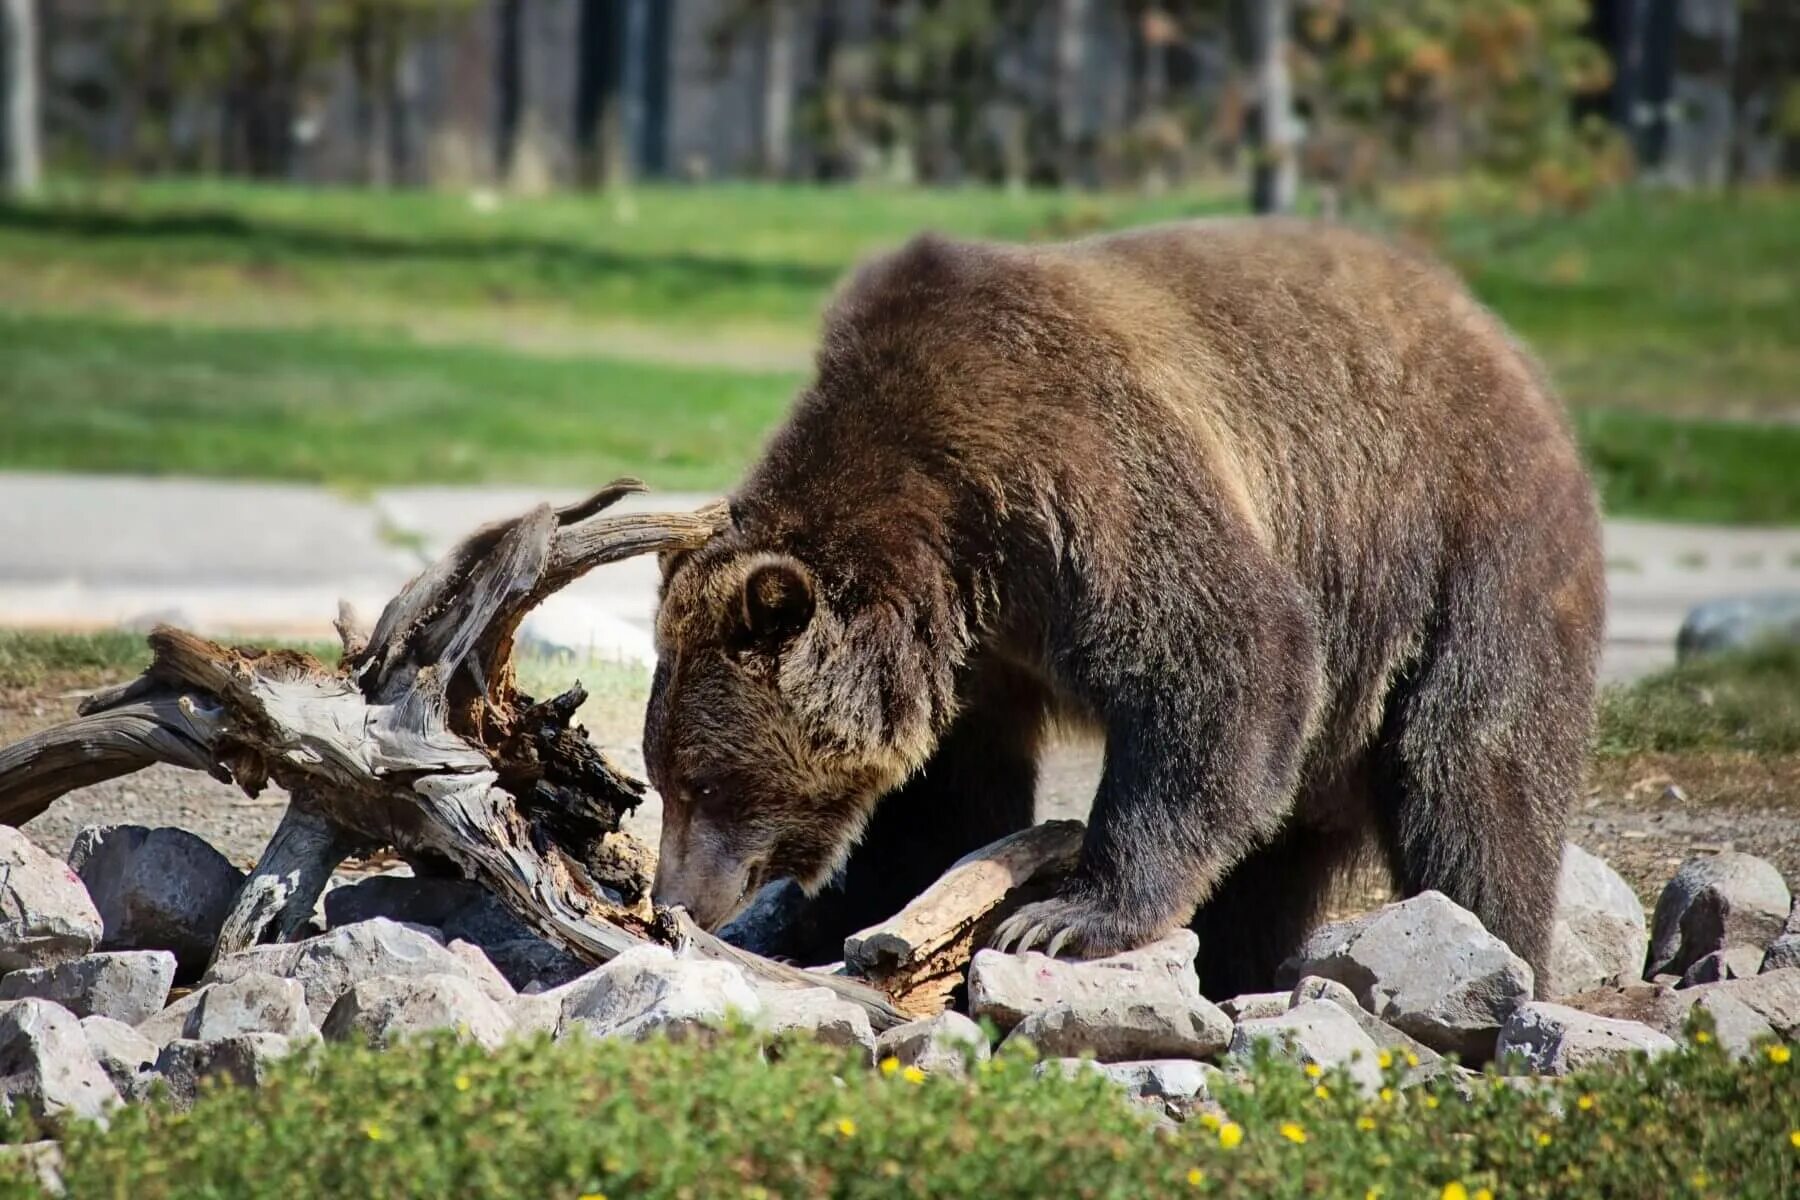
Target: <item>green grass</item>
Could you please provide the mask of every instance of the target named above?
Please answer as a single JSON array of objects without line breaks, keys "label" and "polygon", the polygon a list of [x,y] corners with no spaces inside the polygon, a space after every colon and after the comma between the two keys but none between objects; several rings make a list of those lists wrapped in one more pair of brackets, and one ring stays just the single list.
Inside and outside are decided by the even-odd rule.
[{"label": "green grass", "polygon": [[[536,327],[608,326],[767,340],[790,352],[804,351],[825,295],[851,263],[923,229],[1009,240],[1043,239],[1237,209],[1238,196],[1215,188],[1154,198],[966,189],[934,191],[741,184],[642,187],[625,203],[589,195],[506,200],[484,212],[460,194],[306,189],[237,183],[177,181],[138,184],[65,182],[36,203],[0,207],[0,303],[29,307],[199,314],[233,322],[427,329],[455,314],[475,321],[452,327],[498,341],[530,337]],[[1794,412],[1800,396],[1800,191],[1773,189],[1717,196],[1639,190],[1608,197],[1584,213],[1523,218],[1454,207],[1440,226],[1441,248],[1473,285],[1549,361],[1573,401],[1699,413]],[[689,344],[702,358],[718,348]]]},{"label": "green grass", "polygon": [[1800,645],[1774,645],[1758,650],[1697,658],[1633,683],[1607,689],[1602,695],[1596,734],[1596,752],[1603,757],[1619,757],[1648,752],[1740,751],[1761,754],[1800,754]]},{"label": "green grass", "polygon": [[[727,488],[748,465],[801,382],[800,376],[515,353],[489,347],[438,347],[324,331],[238,330],[96,318],[0,314],[0,342],[7,344],[7,370],[0,373],[0,468],[191,474],[325,482],[356,487],[418,482],[583,485],[622,474],[640,475],[657,488]],[[1613,514],[1761,523],[1800,522],[1800,426],[1684,421],[1626,410],[1581,410],[1576,419],[1607,508]]]},{"label": "green grass", "polygon": [[830,287],[855,260],[926,229],[1011,240],[1059,236],[1222,210],[1234,203],[1216,192],[1150,199],[977,189],[928,191],[735,184],[645,187],[632,193],[628,205],[583,195],[506,201],[485,213],[460,194],[307,190],[232,183],[165,182],[134,185],[65,185],[37,204],[0,207],[0,266],[52,293],[109,282],[140,286],[149,295],[266,293],[321,301],[383,302],[398,320],[424,308],[475,307],[500,317],[513,309],[552,308],[568,316],[715,328],[721,324],[781,328],[806,337]]},{"label": "green grass", "polygon": [[1679,195],[1649,190],[1623,192],[1582,213],[1523,219],[1454,215],[1446,224],[1441,248],[1483,300],[1498,311],[1550,365],[1564,393],[1577,404],[1627,405],[1692,415],[1800,412],[1800,191],[1790,189],[1715,195]]},{"label": "green grass", "polygon": [[[439,1038],[380,1053],[341,1044],[276,1068],[258,1091],[209,1087],[188,1115],[152,1103],[117,1112],[106,1131],[81,1123],[66,1130],[64,1178],[68,1196],[182,1200],[457,1197],[481,1200],[533,1197],[1006,1197],[1327,1196],[1455,1197],[1656,1196],[1772,1197],[1790,1195],[1800,1157],[1800,1065],[1789,1048],[1763,1047],[1736,1064],[1714,1046],[1690,1046],[1649,1063],[1637,1058],[1538,1088],[1474,1080],[1466,1100],[1449,1080],[1400,1091],[1401,1063],[1387,1070],[1390,1091],[1365,1098],[1341,1071],[1314,1082],[1292,1063],[1261,1057],[1241,1085],[1221,1081],[1215,1090],[1227,1116],[1162,1133],[1096,1074],[1033,1073],[1030,1053],[1005,1051],[966,1080],[872,1070],[807,1042],[789,1043],[769,1062],[751,1035],[673,1043],[576,1040],[515,1044],[492,1056]],[[0,1172],[0,1197],[38,1195],[30,1180]],[[38,1132],[17,1116],[8,1121],[19,1140]]]},{"label": "green grass", "polygon": [[629,473],[666,488],[723,486],[748,461],[798,385],[795,377],[589,359],[559,359],[480,348],[429,347],[328,332],[212,329],[103,320],[0,314],[0,343],[7,344],[7,369],[0,373],[0,464],[9,468],[181,473],[372,485],[402,482],[588,484]]},{"label": "green grass", "polygon": [[[798,383],[819,310],[835,281],[857,260],[927,227],[980,238],[1044,239],[1235,208],[1236,195],[1204,190],[1154,198],[972,189],[927,191],[744,184],[639,188],[626,203],[606,197],[507,198],[487,212],[462,195],[179,181],[135,184],[62,182],[37,203],[0,205],[0,467],[191,473],[370,485],[414,481],[574,484],[632,472],[661,487],[724,488],[740,474]],[[1436,228],[1442,251],[1548,361],[1570,398],[1611,513],[1775,524],[1800,520],[1800,426],[1688,418],[1800,412],[1800,190],[1710,196],[1635,190],[1574,216],[1502,217],[1453,206]]]},{"label": "green grass", "polygon": [[60,683],[79,678],[122,679],[143,670],[151,658],[143,635],[119,631],[88,633],[62,633],[0,629],[0,690],[37,687],[52,679]]}]

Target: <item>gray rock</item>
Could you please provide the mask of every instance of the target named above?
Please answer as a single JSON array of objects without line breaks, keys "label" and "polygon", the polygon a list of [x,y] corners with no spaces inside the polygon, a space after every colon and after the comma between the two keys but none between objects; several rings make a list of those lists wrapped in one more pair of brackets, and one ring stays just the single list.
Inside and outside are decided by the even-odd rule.
[{"label": "gray rock", "polygon": [[1742,945],[1764,948],[1780,934],[1793,900],[1779,871],[1765,861],[1748,854],[1730,852],[1690,860],[1683,865],[1660,894],[1653,917],[1650,949],[1644,974],[1646,978],[1665,972],[1683,973],[1695,962],[1712,952]]},{"label": "gray rock", "polygon": [[1770,943],[1760,968],[1763,973],[1800,966],[1800,898],[1796,898],[1796,902],[1790,909],[1789,915],[1780,935]]},{"label": "gray rock", "polygon": [[455,957],[461,960],[467,969],[467,978],[480,986],[489,994],[497,998],[510,999],[516,990],[481,947],[462,939],[455,939],[448,942],[445,948]]},{"label": "gray rock", "polygon": [[37,1116],[73,1116],[103,1119],[108,1110],[120,1103],[120,1096],[90,1048],[77,1018],[53,1002],[34,997],[0,1004],[0,1105],[11,1111],[20,1107]]},{"label": "gray rock", "polygon": [[1598,1017],[1560,1004],[1537,1002],[1522,1005],[1509,1019],[1499,1034],[1496,1057],[1510,1073],[1563,1075],[1638,1053],[1656,1055],[1676,1049],[1676,1042],[1668,1036],[1642,1023]]},{"label": "gray rock", "polygon": [[512,1021],[505,1008],[478,985],[464,977],[441,975],[369,978],[355,983],[336,1001],[322,1027],[323,1036],[332,1040],[360,1039],[377,1048],[385,1048],[407,1038],[444,1030],[454,1030],[459,1038],[492,1050],[502,1044],[512,1031]]},{"label": "gray rock", "polygon": [[541,938],[531,937],[487,944],[482,947],[486,955],[508,984],[518,991],[544,991],[576,979],[592,969],[593,964]]},{"label": "gray rock", "polygon": [[1684,973],[1678,986],[1688,987],[1749,977],[1760,973],[1765,954],[1763,950],[1754,946],[1741,945],[1713,952],[1694,962]]},{"label": "gray rock", "polygon": [[908,1022],[882,1033],[877,1039],[875,1054],[878,1062],[894,1057],[902,1067],[915,1066],[929,1073],[963,1077],[970,1063],[987,1060],[990,1056],[988,1041],[981,1027],[967,1017],[951,1010],[932,1017]]},{"label": "gray rock", "polygon": [[1438,892],[1430,891],[1368,914],[1323,927],[1310,936],[1298,955],[1282,966],[1279,977],[1293,983],[1308,974],[1336,980],[1351,988],[1360,1007],[1437,1051],[1458,1054],[1466,1061],[1484,1061],[1491,1056],[1500,1025],[1533,994],[1532,969],[1469,913]]},{"label": "gray rock", "polygon": [[780,957],[790,953],[796,940],[807,940],[810,931],[806,927],[812,904],[800,885],[791,879],[784,878],[765,885],[740,912],[718,930],[718,936],[729,944],[762,955]]},{"label": "gray rock", "polygon": [[1280,990],[1268,992],[1243,994],[1220,1002],[1218,1007],[1233,1021],[1268,1018],[1281,1015],[1291,1006],[1292,990]]},{"label": "gray rock", "polygon": [[1779,1036],[1785,1039],[1800,1039],[1800,968],[1789,968],[1689,990],[1709,994],[1723,994],[1740,1001],[1765,1020]]},{"label": "gray rock", "polygon": [[60,1143],[50,1140],[0,1145],[0,1164],[4,1164],[10,1179],[15,1170],[21,1175],[31,1179],[46,1196],[59,1197],[64,1194],[63,1168],[64,1158]]},{"label": "gray rock", "polygon": [[166,951],[125,951],[98,953],[46,967],[13,972],[0,979],[0,1001],[34,996],[54,1001],[78,1017],[105,1016],[133,1026],[159,1012],[168,998],[176,967],[174,956]]},{"label": "gray rock", "polygon": [[1759,1040],[1775,1036],[1792,1037],[1800,1026],[1800,970],[1788,969],[1748,978],[1675,990],[1663,985],[1639,984],[1617,989],[1603,989],[1570,998],[1569,1005],[1594,1015],[1643,1023],[1678,1041],[1685,1036],[1688,1018],[1695,1007],[1703,1008],[1712,1016],[1718,1041],[1728,1052],[1741,1057]]},{"label": "gray rock", "polygon": [[1800,643],[1800,592],[1767,592],[1737,597],[1720,598],[1700,604],[1689,611],[1678,633],[1676,647],[1679,660],[1726,651],[1748,649],[1766,643]]},{"label": "gray rock", "polygon": [[163,1047],[155,1065],[155,1073],[166,1087],[172,1103],[181,1108],[191,1106],[199,1092],[201,1081],[210,1078],[225,1078],[240,1086],[257,1087],[265,1081],[272,1066],[292,1053],[295,1047],[280,1034],[252,1032],[215,1040],[176,1039]]},{"label": "gray rock", "polygon": [[1242,1065],[1251,1062],[1257,1044],[1264,1041],[1278,1054],[1304,1064],[1315,1064],[1323,1068],[1345,1067],[1359,1088],[1370,1093],[1380,1088],[1379,1048],[1350,1014],[1336,1003],[1325,1000],[1307,1000],[1277,1017],[1250,1019],[1239,1023],[1233,1032],[1228,1051],[1229,1058]]},{"label": "gray rock", "polygon": [[250,1033],[273,1033],[291,1040],[315,1040],[319,1035],[307,1005],[303,986],[295,980],[251,972],[231,980],[204,985],[140,1025],[137,1032],[162,1046],[178,1039],[216,1041]]},{"label": "gray rock", "polygon": [[489,962],[445,948],[425,927],[404,925],[382,917],[334,929],[320,936],[290,945],[256,947],[213,964],[203,981],[217,982],[248,973],[264,973],[299,980],[305,991],[307,1006],[317,1021],[330,1012],[337,999],[357,981],[388,976],[454,975],[474,981],[502,1003],[512,1000],[512,991]]},{"label": "gray rock", "polygon": [[558,1037],[580,1030],[593,1035],[636,1039],[659,1033],[676,1038],[722,1028],[733,1020],[754,1022],[762,1015],[762,1001],[737,967],[725,962],[680,959],[664,947],[648,945],[632,948],[573,984],[561,1007]]},{"label": "gray rock", "polygon": [[1411,1055],[1419,1065],[1408,1070],[1430,1073],[1442,1057],[1434,1050],[1362,1009],[1357,998],[1346,985],[1333,980],[1308,976],[1299,982],[1289,997],[1290,1008],[1312,1000],[1323,1000],[1338,1004],[1352,1017],[1380,1050],[1386,1050],[1398,1055]]},{"label": "gray rock", "polygon": [[1135,1100],[1156,1105],[1169,1116],[1183,1121],[1198,1108],[1210,1101],[1213,1076],[1221,1074],[1217,1068],[1207,1064],[1183,1059],[1106,1064],[1100,1067],[1103,1073]]},{"label": "gray rock", "polygon": [[75,838],[69,862],[87,886],[105,928],[100,947],[110,950],[167,950],[175,955],[182,978],[191,978],[204,970],[216,944],[219,930],[244,882],[245,875],[206,841],[182,829],[122,825],[87,827]]},{"label": "gray rock", "polygon": [[1047,1008],[1032,1012],[1016,1025],[1008,1039],[1024,1040],[1046,1055],[1063,1057],[1090,1053],[1102,1063],[1168,1058],[1197,1058],[1221,1052],[1231,1041],[1232,1023],[1215,1007],[1201,997],[1137,996],[1124,989],[1107,996],[1089,995],[1053,1004]]},{"label": "gray rock", "polygon": [[438,928],[447,941],[466,940],[487,950],[498,944],[524,939],[542,942],[533,929],[481,885],[465,880],[381,874],[330,891],[323,899],[328,928],[336,928],[378,918]]},{"label": "gray rock", "polygon": [[101,917],[78,876],[65,864],[43,851],[14,827],[0,825],[0,974],[48,966],[83,956],[93,950],[101,935]]},{"label": "gray rock", "polygon": [[876,1038],[864,1008],[843,999],[826,987],[790,988],[769,986],[755,988],[763,1008],[757,1027],[775,1044],[796,1036],[810,1036],[827,1045],[859,1050],[866,1061],[874,1062]]},{"label": "gray rock", "polygon": [[1147,999],[1181,1000],[1200,999],[1194,960],[1199,942],[1191,930],[1182,929],[1153,944],[1116,956],[1085,961],[1056,959],[1035,952],[1019,955],[985,949],[975,953],[967,981],[971,1016],[988,1019],[1002,1032],[1008,1031],[1029,1015],[1063,1003],[1087,1006],[1114,1002],[1126,995]]},{"label": "gray rock", "polygon": [[1642,906],[1629,884],[1605,861],[1570,843],[1566,843],[1559,881],[1558,902],[1542,990],[1550,996],[1568,995],[1597,988],[1618,979],[1637,979],[1644,963],[1648,942],[1647,924]]},{"label": "gray rock", "polygon": [[[1726,992],[1713,991],[1700,997],[1695,1006],[1709,1013],[1714,1023],[1714,1035],[1721,1047],[1734,1058],[1743,1058],[1751,1054],[1758,1044],[1773,1038],[1776,1034],[1769,1022],[1742,1000]],[[1675,1038],[1683,1031],[1677,1030],[1668,1035]]]},{"label": "gray rock", "polygon": [[129,1026],[108,1017],[90,1016],[80,1020],[82,1032],[93,1055],[120,1095],[129,1103],[145,1099],[152,1078],[151,1071],[159,1052],[158,1046]]}]

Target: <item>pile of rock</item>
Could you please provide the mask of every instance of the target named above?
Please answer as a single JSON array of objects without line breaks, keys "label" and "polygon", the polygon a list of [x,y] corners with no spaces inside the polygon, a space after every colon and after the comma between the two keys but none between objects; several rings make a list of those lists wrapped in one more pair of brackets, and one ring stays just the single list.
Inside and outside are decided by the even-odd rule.
[{"label": "pile of rock", "polygon": [[[1195,977],[1196,937],[1186,930],[1122,956],[1083,962],[979,951],[968,968],[967,1016],[950,1012],[876,1034],[864,1010],[824,988],[770,987],[731,966],[645,945],[594,969],[540,939],[479,887],[387,874],[327,892],[313,937],[212,960],[219,926],[243,877],[207,844],[181,831],[115,827],[85,830],[68,866],[0,827],[0,1098],[39,1113],[95,1116],[161,1088],[184,1103],[208,1075],[256,1084],[274,1061],[316,1041],[355,1038],[381,1047],[440,1029],[491,1049],[516,1036],[689,1037],[742,1021],[763,1029],[771,1048],[801,1034],[933,1072],[954,1072],[991,1052],[977,1018],[1050,1058],[1043,1070],[1095,1070],[1177,1119],[1209,1101],[1212,1079],[1247,1062],[1260,1041],[1297,1062],[1345,1068],[1362,1088],[1382,1087],[1378,1058],[1408,1062],[1415,1080],[1497,1057],[1511,1069],[1555,1076],[1620,1054],[1669,1050],[1696,1005],[1712,1013],[1721,1043],[1739,1053],[1759,1037],[1800,1033],[1800,932],[1785,883],[1761,860],[1729,854],[1690,863],[1672,880],[1649,923],[1630,888],[1600,859],[1569,847],[1546,989],[1536,989],[1531,968],[1467,912],[1434,891],[1319,929],[1283,968],[1282,990],[1209,1002]],[[1561,1004],[1533,1000],[1535,990],[1561,997]]]}]

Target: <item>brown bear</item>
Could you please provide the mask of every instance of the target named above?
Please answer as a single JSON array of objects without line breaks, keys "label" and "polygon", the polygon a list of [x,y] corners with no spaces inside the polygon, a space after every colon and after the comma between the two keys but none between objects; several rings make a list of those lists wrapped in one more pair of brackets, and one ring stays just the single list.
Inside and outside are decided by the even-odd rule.
[{"label": "brown bear", "polygon": [[765,882],[788,877],[815,893],[812,954],[833,958],[844,934],[893,912],[964,852],[1032,822],[1037,754],[1054,722],[1090,725],[1104,737],[1104,766],[1077,869],[1056,898],[1031,905],[1001,929],[998,944],[1090,956],[1128,949],[1193,920],[1209,995],[1264,987],[1314,923],[1331,882],[1368,847],[1381,855],[1402,893],[1446,892],[1539,968],[1552,921],[1566,808],[1580,781],[1605,604],[1597,508],[1563,414],[1538,368],[1502,326],[1436,264],[1340,227],[1246,220],[1178,224],[1054,246],[1012,247],[923,237],[858,272],[828,313],[814,378],[729,503],[729,518],[707,544],[666,560],[644,754],[666,807],[655,895],[716,928]]}]

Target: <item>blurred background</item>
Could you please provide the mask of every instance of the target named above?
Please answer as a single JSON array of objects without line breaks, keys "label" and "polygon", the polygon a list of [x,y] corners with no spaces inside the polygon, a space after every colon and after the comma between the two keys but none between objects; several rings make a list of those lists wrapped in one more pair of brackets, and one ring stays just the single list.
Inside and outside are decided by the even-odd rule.
[{"label": "blurred background", "polygon": [[[923,229],[1009,240],[1058,239],[1192,215],[1289,211],[1352,223],[1427,247],[1451,262],[1546,362],[1564,394],[1605,505],[1612,603],[1606,677],[1623,683],[1674,663],[1684,621],[1721,644],[1800,634],[1800,11],[1797,0],[26,0],[0,0],[0,626],[82,634],[0,635],[0,741],[66,712],[69,692],[142,661],[140,631],[158,619],[263,638],[323,638],[341,595],[371,614],[419,564],[477,523],[634,473],[667,505],[697,503],[732,485],[803,380],[823,303],[850,265]],[[1728,677],[1664,675],[1612,700],[1600,743],[1627,825],[1670,786],[1774,816],[1773,838],[1800,865],[1800,653]],[[525,631],[555,670],[595,680],[598,736],[630,758],[640,714],[655,568],[627,562],[558,596]],[[155,814],[213,820],[176,788]],[[1752,758],[1662,760],[1698,747]]]}]

